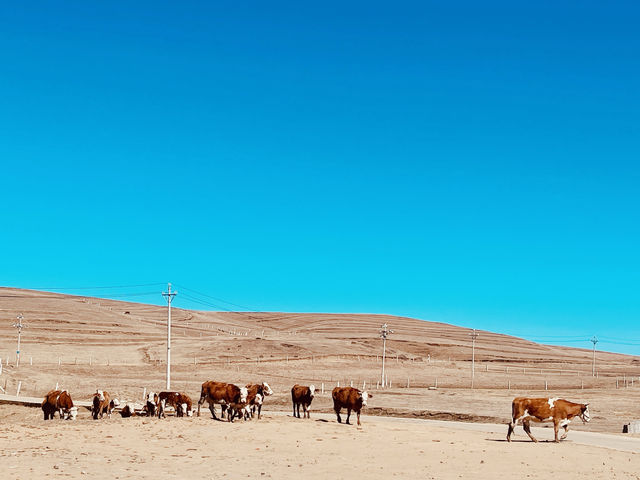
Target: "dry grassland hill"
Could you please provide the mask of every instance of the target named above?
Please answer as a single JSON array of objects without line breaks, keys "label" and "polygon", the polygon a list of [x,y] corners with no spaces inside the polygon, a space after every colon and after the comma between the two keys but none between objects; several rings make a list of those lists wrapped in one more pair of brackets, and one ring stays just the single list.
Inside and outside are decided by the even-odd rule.
[{"label": "dry grassland hill", "polygon": [[[442,359],[466,362],[471,356],[469,329],[446,324],[388,315],[257,312],[209,312],[179,309],[174,307],[172,313],[174,347],[172,359],[177,363],[196,361],[200,363],[242,360],[278,361],[287,358],[327,358],[333,356],[349,356],[374,357],[380,354],[379,328],[387,322],[394,331],[388,344],[389,356],[419,361]],[[20,312],[28,326],[23,332],[22,341],[23,362],[28,358],[51,362],[63,359],[92,356],[94,361],[136,365],[152,364],[164,361],[166,336],[166,307],[97,298],[6,288],[0,288],[0,332],[0,353],[4,359],[15,356],[16,329],[11,325]],[[476,345],[476,361],[540,365],[567,365],[589,369],[591,360],[591,350],[537,344],[523,339],[482,330]],[[612,365],[640,365],[640,359],[626,355],[598,352],[599,360]]]}]

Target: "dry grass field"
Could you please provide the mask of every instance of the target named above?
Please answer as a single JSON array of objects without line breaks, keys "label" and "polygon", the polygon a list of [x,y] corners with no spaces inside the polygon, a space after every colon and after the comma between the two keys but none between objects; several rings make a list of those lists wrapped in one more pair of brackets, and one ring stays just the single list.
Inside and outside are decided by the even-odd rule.
[{"label": "dry grass field", "polygon": [[[0,439],[0,447],[33,456],[30,472],[16,463],[17,478],[42,473],[48,476],[64,470],[71,476],[81,475],[82,467],[75,468],[71,457],[87,460],[85,470],[95,473],[96,461],[82,455],[88,444],[79,441],[78,450],[67,445],[59,471],[50,471],[53,459],[31,451],[54,431],[87,438],[86,426],[114,440],[94,447],[117,450],[118,445],[131,450],[127,460],[116,460],[109,454],[102,461],[121,470],[121,478],[160,475],[149,463],[155,454],[178,479],[186,454],[191,474],[202,473],[207,478],[222,478],[220,471],[207,477],[205,458],[227,459],[229,476],[287,476],[288,468],[301,468],[313,479],[333,470],[313,464],[338,449],[338,463],[351,472],[359,465],[374,478],[392,475],[424,474],[424,478],[468,478],[482,462],[487,477],[507,473],[524,461],[532,477],[542,477],[557,470],[531,465],[528,443],[508,445],[498,442],[506,433],[494,435],[487,444],[487,435],[467,432],[458,446],[457,434],[437,426],[424,431],[409,422],[396,427],[371,415],[505,424],[509,416],[511,399],[517,395],[556,396],[591,404],[592,421],[586,425],[574,422],[571,429],[618,434],[625,422],[640,418],[640,357],[597,352],[598,376],[591,376],[591,351],[539,344],[482,330],[476,344],[475,388],[471,389],[471,342],[468,329],[407,318],[379,315],[202,312],[173,308],[172,387],[197,399],[201,382],[212,379],[237,383],[267,381],[276,393],[265,402],[267,421],[244,428],[242,423],[213,427],[226,429],[223,436],[251,444],[249,467],[235,466],[239,453],[230,451],[219,438],[203,452],[211,422],[207,415],[178,424],[181,419],[171,419],[162,427],[146,419],[111,419],[96,426],[83,411],[78,422],[43,423],[39,410],[0,404],[0,420],[7,425]],[[3,288],[0,296],[0,354],[3,365],[0,386],[13,395],[20,383],[21,395],[40,397],[57,384],[71,392],[75,400],[88,400],[98,387],[109,391],[122,400],[140,400],[143,389],[164,390],[166,325],[166,308],[112,300]],[[314,400],[313,412],[331,412],[330,391],[336,384],[366,387],[372,394],[363,429],[344,430],[330,417],[305,423],[302,460],[284,445],[294,438],[279,440],[274,432],[293,438],[301,427],[290,427],[291,418],[276,413],[290,410],[289,389],[294,383],[322,385],[326,391]],[[350,445],[354,439],[371,449],[379,449],[386,436],[394,436],[416,451],[410,465],[398,466],[394,448],[380,457],[367,452],[368,462],[358,459],[359,448]],[[542,446],[535,454],[556,459],[558,470],[569,455],[589,454],[589,447],[567,444]],[[387,322],[395,332],[387,343],[387,373],[392,386],[382,389],[379,383],[381,366],[379,328]],[[124,435],[141,441],[145,431],[160,444],[165,433],[185,439],[185,448],[176,448],[175,439],[148,455]],[[619,453],[611,454],[619,478],[637,478],[627,464],[638,466],[637,456]],[[15,366],[16,331],[10,323],[21,312],[28,327],[23,331],[21,365]],[[605,476],[611,466],[606,462],[581,463],[580,476]],[[492,455],[513,452],[518,464],[500,465]],[[272,441],[282,455],[270,453],[263,469],[260,459]],[[253,446],[252,434],[264,440]],[[435,459],[436,449],[448,464]]]}]

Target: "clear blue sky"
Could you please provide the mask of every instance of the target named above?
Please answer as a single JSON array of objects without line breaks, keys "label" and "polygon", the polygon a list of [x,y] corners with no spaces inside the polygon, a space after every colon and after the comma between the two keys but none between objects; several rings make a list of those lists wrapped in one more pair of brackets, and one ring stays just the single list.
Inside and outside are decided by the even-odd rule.
[{"label": "clear blue sky", "polygon": [[[161,283],[171,281],[186,288],[173,305],[188,308],[237,308],[222,300],[258,310],[387,313],[421,318],[590,348],[589,337],[598,335],[602,349],[640,354],[640,136],[640,8],[636,2],[325,2],[311,6],[298,2],[112,2],[38,2],[3,4],[0,16],[0,137],[2,221],[0,285],[45,288],[162,304]],[[159,285],[79,291],[75,287],[147,284]]]}]

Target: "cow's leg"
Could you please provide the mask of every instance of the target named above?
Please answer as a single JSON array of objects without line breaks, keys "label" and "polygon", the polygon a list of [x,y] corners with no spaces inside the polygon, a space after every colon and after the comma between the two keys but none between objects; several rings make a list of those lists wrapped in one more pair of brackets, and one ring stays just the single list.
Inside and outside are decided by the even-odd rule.
[{"label": "cow's leg", "polygon": [[342,423],[341,416],[340,417],[340,412],[341,408],[334,406],[334,411],[336,412],[337,418],[338,423]]},{"label": "cow's leg", "polygon": [[360,426],[361,426],[360,419],[360,410],[358,410],[357,413],[357,425]]},{"label": "cow's leg", "polygon": [[517,423],[517,419],[515,418],[513,418],[509,425],[507,436],[507,441],[509,442],[511,441],[510,438],[512,434],[513,434]]},{"label": "cow's leg", "polygon": [[257,409],[258,415],[258,421],[261,417],[261,410],[262,404],[260,404]]},{"label": "cow's leg", "polygon": [[560,440],[565,440],[568,434],[568,429],[569,423],[566,419],[561,425],[564,429],[564,433],[560,438]]},{"label": "cow's leg", "polygon": [[530,420],[526,419],[523,419],[522,422],[523,428],[524,430],[531,439],[532,441],[537,443],[538,442],[536,438],[532,435],[530,427]]},{"label": "cow's leg", "polygon": [[351,410],[350,408],[347,408],[347,415],[346,424],[350,425],[349,418],[350,418]]},{"label": "cow's leg", "polygon": [[293,413],[294,418],[296,418],[296,406],[295,402],[292,401],[292,405]]},{"label": "cow's leg", "polygon": [[559,442],[558,434],[559,432],[560,422],[558,419],[554,419],[554,442],[557,443]]},{"label": "cow's leg", "polygon": [[215,403],[211,402],[209,404],[209,408],[212,414],[213,418],[217,420],[217,417],[215,411]]}]

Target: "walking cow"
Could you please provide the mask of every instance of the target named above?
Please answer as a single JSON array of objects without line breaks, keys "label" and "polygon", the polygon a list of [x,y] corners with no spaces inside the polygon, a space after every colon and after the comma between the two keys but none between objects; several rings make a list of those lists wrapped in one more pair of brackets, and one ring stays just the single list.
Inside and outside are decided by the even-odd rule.
[{"label": "walking cow", "polygon": [[349,424],[349,418],[352,410],[356,412],[357,416],[357,425],[360,426],[360,414],[362,407],[367,406],[367,400],[374,396],[366,391],[362,391],[353,387],[335,387],[332,392],[332,396],[334,405],[334,410],[337,416],[338,422],[341,423],[341,419],[340,412],[342,408],[347,408],[347,415],[346,424]]},{"label": "walking cow", "polygon": [[[570,402],[566,400],[557,398],[534,398],[518,397],[513,400],[512,405],[512,420],[509,424],[507,437],[507,441],[511,441],[511,436],[518,421],[522,421],[523,429],[534,443],[538,440],[531,434],[530,425],[530,421],[540,422],[553,421],[554,425],[554,440],[556,443],[566,438],[568,431],[568,426],[570,422],[574,417],[578,417],[585,423],[590,421],[590,417],[588,404],[582,404]],[[565,431],[562,437],[558,438],[559,427],[563,427]]]}]

